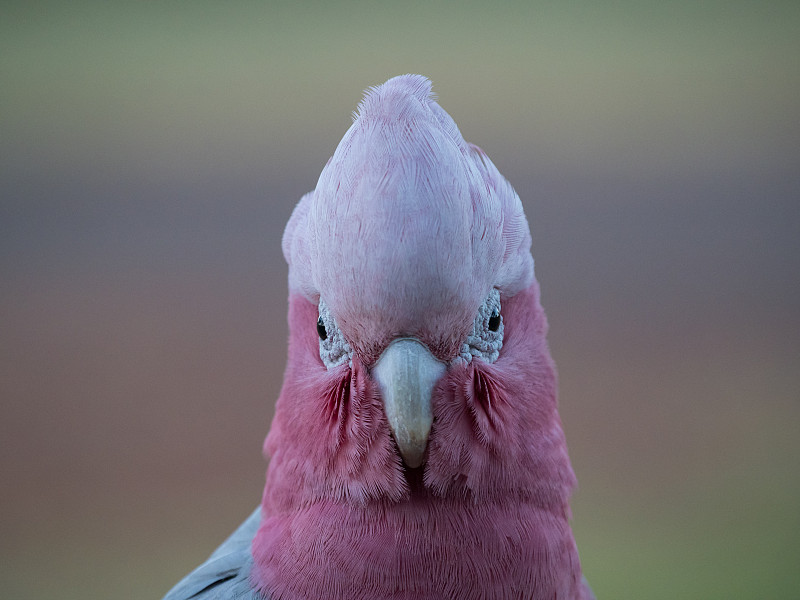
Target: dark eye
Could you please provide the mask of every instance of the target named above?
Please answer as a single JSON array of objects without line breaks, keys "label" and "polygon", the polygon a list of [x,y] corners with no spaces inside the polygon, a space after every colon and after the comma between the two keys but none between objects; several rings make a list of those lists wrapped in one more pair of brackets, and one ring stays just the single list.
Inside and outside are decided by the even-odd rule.
[{"label": "dark eye", "polygon": [[499,312],[497,310],[493,310],[488,321],[488,329],[493,332],[498,331],[500,324],[501,320]]},{"label": "dark eye", "polygon": [[316,327],[318,334],[321,340],[327,340],[327,333],[324,322],[321,315],[318,319]]}]

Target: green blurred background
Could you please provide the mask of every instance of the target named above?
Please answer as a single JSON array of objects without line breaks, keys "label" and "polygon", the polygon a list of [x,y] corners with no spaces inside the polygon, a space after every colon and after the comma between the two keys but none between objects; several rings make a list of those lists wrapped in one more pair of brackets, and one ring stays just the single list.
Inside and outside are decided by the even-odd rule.
[{"label": "green blurred background", "polygon": [[574,524],[585,572],[599,598],[798,598],[800,582],[800,3],[796,2],[624,2],[443,3],[211,2],[72,3],[4,2],[0,11],[0,446],[0,595],[6,598],[157,598],[215,547],[259,501],[265,466],[261,453],[285,363],[286,272],[279,237],[295,202],[310,188],[348,126],[363,89],[405,72],[424,73],[467,139],[483,147],[521,194],[533,233],[533,249],[561,382],[561,412],[580,486],[573,499]]}]

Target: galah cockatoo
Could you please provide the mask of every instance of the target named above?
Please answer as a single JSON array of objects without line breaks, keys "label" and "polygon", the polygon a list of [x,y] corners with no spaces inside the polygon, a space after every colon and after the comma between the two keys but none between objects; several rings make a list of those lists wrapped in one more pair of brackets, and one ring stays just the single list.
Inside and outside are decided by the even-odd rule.
[{"label": "galah cockatoo", "polygon": [[263,448],[270,459],[261,506],[207,561],[177,585],[165,600],[228,598],[281,600],[336,599],[590,599],[593,595],[582,577],[577,549],[569,523],[569,497],[575,482],[557,409],[555,368],[546,343],[547,326],[530,251],[531,239],[520,199],[482,150],[463,139],[454,121],[435,101],[428,78],[405,74],[367,91],[352,124],[320,175],[316,189],[299,200],[286,228],[281,245],[289,267],[289,339],[287,367],[272,426]]}]

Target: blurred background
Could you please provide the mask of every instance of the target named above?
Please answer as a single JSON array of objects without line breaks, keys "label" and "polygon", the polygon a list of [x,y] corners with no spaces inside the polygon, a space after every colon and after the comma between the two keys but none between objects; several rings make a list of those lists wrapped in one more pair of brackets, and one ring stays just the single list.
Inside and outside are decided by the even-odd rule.
[{"label": "blurred background", "polygon": [[574,526],[585,572],[599,598],[796,598],[800,583],[800,2],[737,2],[301,3],[109,3],[4,2],[0,14],[0,583],[4,598],[159,598],[218,544],[259,503],[266,464],[261,454],[286,360],[286,273],[279,238],[296,200],[312,187],[347,127],[364,88],[405,72],[424,73],[467,139],[483,147],[523,198],[533,235],[533,251],[551,326],[550,345],[559,367],[561,412],[580,485],[573,499]]}]

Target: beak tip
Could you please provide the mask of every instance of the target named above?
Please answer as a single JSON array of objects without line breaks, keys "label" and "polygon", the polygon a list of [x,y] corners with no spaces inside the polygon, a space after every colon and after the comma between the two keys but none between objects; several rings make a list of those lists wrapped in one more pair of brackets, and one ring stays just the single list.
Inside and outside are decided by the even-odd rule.
[{"label": "beak tip", "polygon": [[417,468],[421,466],[424,461],[425,448],[409,450],[409,448],[400,454],[405,465],[410,468]]}]

